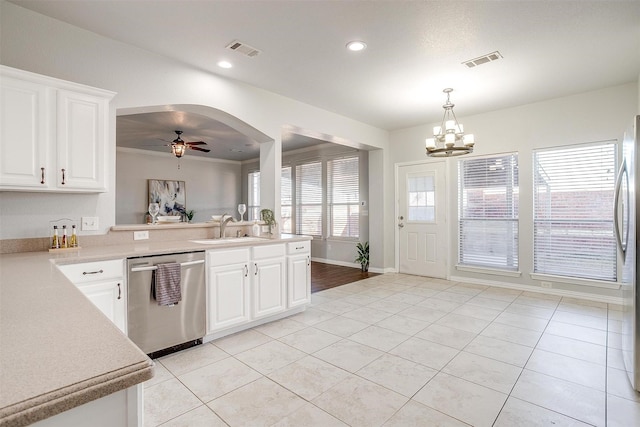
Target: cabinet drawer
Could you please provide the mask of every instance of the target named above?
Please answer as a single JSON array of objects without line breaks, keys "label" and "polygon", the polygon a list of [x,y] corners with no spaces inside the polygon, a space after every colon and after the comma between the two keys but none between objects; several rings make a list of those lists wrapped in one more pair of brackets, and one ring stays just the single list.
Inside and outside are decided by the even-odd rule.
[{"label": "cabinet drawer", "polygon": [[302,253],[310,252],[310,241],[304,241],[300,242],[293,242],[287,243],[287,254],[291,254]]},{"label": "cabinet drawer", "polygon": [[75,284],[100,281],[108,279],[119,279],[124,277],[124,260],[118,259],[116,260],[111,260],[91,262],[75,264],[59,265],[57,267],[69,280]]},{"label": "cabinet drawer", "polygon": [[275,245],[265,245],[257,246],[252,248],[252,259],[257,260],[261,259],[281,257],[285,255],[285,244],[277,244]]},{"label": "cabinet drawer", "polygon": [[209,267],[214,266],[222,266],[232,264],[244,263],[249,261],[249,249],[245,248],[240,249],[233,249],[215,250],[211,250],[207,251],[207,264]]}]

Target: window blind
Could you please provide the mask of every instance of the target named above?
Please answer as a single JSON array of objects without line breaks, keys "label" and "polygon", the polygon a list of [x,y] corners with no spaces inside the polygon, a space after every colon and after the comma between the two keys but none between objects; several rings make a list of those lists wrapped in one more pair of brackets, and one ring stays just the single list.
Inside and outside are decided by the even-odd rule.
[{"label": "window blind", "polygon": [[616,260],[617,255],[613,219],[613,207],[616,165],[616,145],[614,141],[534,151],[534,272],[538,273],[608,281],[617,281]]},{"label": "window blind", "polygon": [[332,237],[340,237],[357,238],[359,235],[359,161],[358,157],[344,158],[327,161],[328,174],[327,172],[328,186],[328,208],[330,216],[330,228]]},{"label": "window blind", "polygon": [[517,153],[497,156],[460,160],[458,169],[459,197],[459,264],[463,265],[512,270],[518,270],[518,207],[519,195],[518,172],[518,160]]},{"label": "window blind", "polygon": [[255,171],[248,174],[248,195],[247,218],[250,220],[259,220],[260,218],[259,212],[260,208],[260,171]]},{"label": "window blind", "polygon": [[296,165],[296,233],[317,236],[322,236],[323,231],[322,214],[323,195],[322,176],[322,164],[320,161]]},{"label": "window blind", "polygon": [[289,166],[281,168],[281,212],[280,231],[284,233],[292,233],[292,181],[291,183],[292,178],[291,173],[293,169]]}]

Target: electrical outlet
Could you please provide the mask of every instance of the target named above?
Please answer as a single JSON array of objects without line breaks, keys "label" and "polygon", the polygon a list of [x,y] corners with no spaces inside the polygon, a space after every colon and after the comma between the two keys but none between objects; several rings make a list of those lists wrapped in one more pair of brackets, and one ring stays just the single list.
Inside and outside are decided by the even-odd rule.
[{"label": "electrical outlet", "polygon": [[149,234],[148,230],[144,230],[146,231],[134,231],[134,237],[133,235],[134,240],[142,240],[149,239]]},{"label": "electrical outlet", "polygon": [[82,231],[98,231],[99,229],[99,218],[97,217],[82,217],[81,222],[81,227]]},{"label": "electrical outlet", "polygon": [[540,285],[541,285],[542,288],[552,288],[552,282],[542,281]]}]

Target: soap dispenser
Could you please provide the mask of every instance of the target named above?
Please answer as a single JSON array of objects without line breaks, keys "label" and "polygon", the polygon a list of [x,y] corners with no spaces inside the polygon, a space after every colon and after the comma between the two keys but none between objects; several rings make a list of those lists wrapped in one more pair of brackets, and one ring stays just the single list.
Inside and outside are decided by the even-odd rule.
[{"label": "soap dispenser", "polygon": [[255,237],[259,237],[260,235],[260,228],[261,228],[257,220],[254,220],[254,223],[252,227],[252,235]]}]

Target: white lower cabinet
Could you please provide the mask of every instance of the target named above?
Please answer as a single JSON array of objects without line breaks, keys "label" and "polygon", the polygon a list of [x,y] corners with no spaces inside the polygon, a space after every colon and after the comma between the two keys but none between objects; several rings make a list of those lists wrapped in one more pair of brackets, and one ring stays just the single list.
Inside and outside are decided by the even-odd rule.
[{"label": "white lower cabinet", "polygon": [[58,269],[99,309],[121,330],[126,334],[126,290],[124,276],[124,259],[112,260],[73,264],[58,265]]},{"label": "white lower cabinet", "polygon": [[207,251],[207,334],[211,339],[219,337],[302,311],[310,301],[310,241],[257,245],[253,247],[213,249]]},{"label": "white lower cabinet", "polygon": [[282,312],[286,309],[286,281],[285,258],[285,244],[272,245],[257,246],[252,249],[253,274],[252,293],[253,306],[252,311],[253,318],[257,319]]},{"label": "white lower cabinet", "polygon": [[249,260],[249,249],[212,250],[207,252],[207,334],[248,322],[251,318],[249,301],[250,295]]},{"label": "white lower cabinet", "polygon": [[287,244],[287,273],[288,295],[288,307],[294,307],[310,303],[311,297],[310,291],[311,287],[311,266],[310,241],[294,242]]}]

